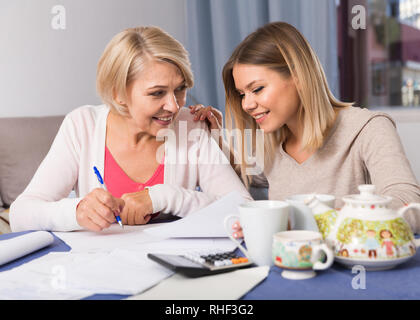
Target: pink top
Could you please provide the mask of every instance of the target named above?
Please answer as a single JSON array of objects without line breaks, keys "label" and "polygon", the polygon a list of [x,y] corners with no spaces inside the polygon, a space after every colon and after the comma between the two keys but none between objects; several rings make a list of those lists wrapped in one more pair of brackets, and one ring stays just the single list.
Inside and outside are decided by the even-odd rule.
[{"label": "pink top", "polygon": [[104,174],[104,180],[108,190],[114,197],[120,198],[123,194],[128,193],[132,193],[144,190],[145,187],[149,187],[155,185],[164,183],[164,163],[160,164],[152,176],[147,182],[143,183],[138,183],[133,181],[120,167],[115,160],[107,147],[105,147]]}]

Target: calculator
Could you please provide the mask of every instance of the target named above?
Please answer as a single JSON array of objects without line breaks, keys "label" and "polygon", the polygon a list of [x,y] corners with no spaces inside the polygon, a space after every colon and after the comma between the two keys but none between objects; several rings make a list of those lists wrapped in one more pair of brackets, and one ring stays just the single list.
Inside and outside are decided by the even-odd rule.
[{"label": "calculator", "polygon": [[233,251],[212,251],[210,252],[193,252],[180,255],[166,254],[156,254],[150,253],[146,256],[152,260],[174,271],[182,274],[188,277],[198,277],[202,276],[222,273],[231,271],[246,267],[252,266],[253,262],[248,258],[239,256]]}]

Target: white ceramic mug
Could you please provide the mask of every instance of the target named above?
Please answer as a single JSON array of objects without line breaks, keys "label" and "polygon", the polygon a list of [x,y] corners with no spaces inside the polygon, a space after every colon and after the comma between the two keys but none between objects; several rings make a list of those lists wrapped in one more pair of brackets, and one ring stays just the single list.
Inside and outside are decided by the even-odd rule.
[{"label": "white ceramic mug", "polygon": [[327,246],[324,241],[321,233],[307,230],[292,230],[275,233],[273,237],[272,257],[275,265],[283,269],[282,276],[287,279],[298,280],[311,278],[316,275],[315,270],[324,270],[330,267],[334,260],[334,255],[332,249]]},{"label": "white ceramic mug", "polygon": [[314,216],[311,209],[304,203],[305,200],[313,196],[317,197],[323,203],[332,208],[336,207],[335,206],[335,198],[333,195],[323,194],[301,194],[288,197],[286,200],[291,206],[290,214],[291,228],[293,230],[309,230],[319,232],[318,226]]},{"label": "white ceramic mug", "polygon": [[[272,237],[277,232],[287,230],[288,219],[289,215],[289,204],[283,201],[261,200],[244,203],[239,206],[239,216],[235,215],[230,215],[225,218],[224,223],[225,229],[231,240],[235,242],[243,253],[256,264],[260,266],[269,265],[273,265],[272,256]],[[232,225],[228,222],[234,219],[241,221],[240,222],[242,228],[247,249],[244,248],[239,241],[232,237]]]}]

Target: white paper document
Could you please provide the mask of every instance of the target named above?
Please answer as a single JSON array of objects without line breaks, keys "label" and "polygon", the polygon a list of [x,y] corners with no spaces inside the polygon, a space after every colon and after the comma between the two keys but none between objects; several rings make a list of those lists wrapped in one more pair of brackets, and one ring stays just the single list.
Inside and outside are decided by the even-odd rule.
[{"label": "white paper document", "polygon": [[151,235],[167,238],[180,238],[221,237],[228,237],[224,228],[223,223],[226,216],[239,213],[238,208],[239,204],[247,201],[236,192],[232,192],[222,198],[214,202],[208,206],[177,221],[157,226],[152,226],[144,231]]},{"label": "white paper document", "polygon": [[175,273],[171,270],[155,262],[147,257],[148,253],[182,254],[193,251],[200,251],[212,249],[231,250],[236,246],[232,241],[221,239],[169,239],[158,242],[138,244],[134,244],[125,248],[115,249],[107,255],[99,257],[82,266],[73,268],[69,273],[69,281],[71,288],[80,290],[84,289],[88,289],[97,294],[117,294],[132,295],[149,289],[168,277]]},{"label": "white paper document", "polygon": [[228,238],[223,226],[224,219],[227,215],[234,214],[238,214],[238,206],[245,201],[238,192],[233,192],[207,206],[177,221],[136,226],[129,226],[125,225],[123,229],[117,224],[110,225],[111,227],[100,232],[96,232],[84,230],[69,232],[54,232],[55,235],[61,239],[72,248],[71,252],[108,252],[114,249],[123,248],[129,245],[133,245],[152,242],[157,242],[169,238]]},{"label": "white paper document", "polygon": [[98,255],[94,256],[85,254],[71,254],[67,252],[53,252],[9,270],[0,273],[0,299],[24,300],[31,299],[41,300],[78,299],[88,296],[92,294],[92,290],[85,290],[73,289],[67,286],[68,272],[75,266],[80,266],[93,259],[98,258]]},{"label": "white paper document", "polygon": [[235,300],[239,299],[263,280],[267,277],[269,270],[268,266],[241,269],[225,273],[195,278],[188,278],[180,274],[176,274],[160,283],[156,286],[145,292],[128,298],[130,300],[153,300],[157,299],[164,300]]},{"label": "white paper document", "polygon": [[[94,232],[85,230],[70,232],[53,232],[70,247],[72,251],[63,253],[51,253],[10,270],[0,273],[0,299],[79,299],[95,294],[114,294],[131,295],[138,294],[155,286],[162,281],[173,275],[173,272],[147,257],[148,253],[182,254],[189,252],[208,252],[208,250],[231,251],[237,247],[226,235],[223,225],[224,218],[229,215],[238,213],[238,205],[246,201],[237,192],[233,192],[208,206],[179,220],[173,222],[135,226],[125,226],[121,228],[118,224],[114,224],[109,228],[100,232]],[[0,245],[6,242],[1,240]],[[52,234],[46,233],[51,238]]]},{"label": "white paper document", "polygon": [[98,232],[84,230],[69,232],[54,232],[54,234],[62,240],[69,246],[71,247],[71,252],[75,253],[78,252],[109,252],[114,249],[123,248],[128,245],[159,241],[165,239],[163,238],[144,233],[144,230],[151,227],[153,225],[147,225],[131,226],[125,225],[123,229],[117,224],[112,224],[109,228]]},{"label": "white paper document", "polygon": [[35,232],[24,234],[13,238],[0,241],[0,266],[4,264],[12,261],[16,259],[24,256],[28,254],[36,251],[53,243],[54,239],[52,235],[48,232],[44,231]]},{"label": "white paper document", "polygon": [[174,273],[171,270],[156,264],[151,260],[147,258],[147,251],[119,249],[115,249],[110,253],[106,255],[90,261],[85,265],[77,266],[68,272],[68,285],[70,289],[89,290],[94,294],[116,294],[131,295],[148,289]]},{"label": "white paper document", "polygon": [[116,294],[131,295],[138,294],[156,285],[173,274],[172,271],[147,258],[148,253],[180,254],[193,251],[204,251],[213,249],[230,251],[234,249],[235,245],[232,241],[225,239],[168,239],[162,241],[143,243],[134,243],[123,248],[114,249],[109,252],[54,252],[10,270],[0,273],[0,299],[79,299],[96,294]]}]

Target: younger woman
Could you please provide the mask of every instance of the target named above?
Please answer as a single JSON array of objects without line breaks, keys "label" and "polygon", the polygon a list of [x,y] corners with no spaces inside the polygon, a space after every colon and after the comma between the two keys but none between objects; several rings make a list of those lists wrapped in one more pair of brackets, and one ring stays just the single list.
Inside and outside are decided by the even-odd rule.
[{"label": "younger woman", "polygon": [[[222,70],[226,96],[226,126],[230,129],[232,125],[243,133],[246,128],[254,132],[258,129],[264,130],[264,175],[254,176],[247,174],[248,164],[242,162],[237,170],[246,185],[263,183],[269,186],[269,199],[283,200],[293,194],[318,193],[334,194],[337,200],[336,206],[341,207],[343,203],[341,199],[344,195],[359,193],[357,186],[363,184],[375,184],[377,193],[393,197],[392,207],[400,207],[410,202],[420,202],[420,189],[405,154],[393,120],[386,114],[359,108],[337,100],[330,92],[323,69],[314,51],[299,31],[288,23],[276,22],[263,26],[248,36],[238,45]],[[205,108],[191,107],[196,119],[206,119],[211,129],[217,129],[221,119],[219,114],[210,107]],[[407,215],[413,229],[420,232],[420,220]],[[242,143],[241,154],[255,154],[256,144],[248,152],[246,143]]]}]

